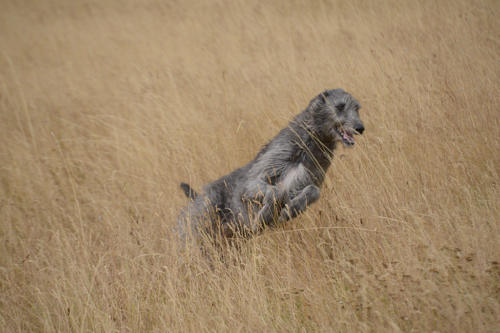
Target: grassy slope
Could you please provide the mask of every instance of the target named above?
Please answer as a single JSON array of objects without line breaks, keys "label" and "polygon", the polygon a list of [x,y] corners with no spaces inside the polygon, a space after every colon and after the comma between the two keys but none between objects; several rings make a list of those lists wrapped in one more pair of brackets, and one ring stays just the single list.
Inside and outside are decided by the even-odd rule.
[{"label": "grassy slope", "polygon": [[[83,3],[62,1],[26,2],[1,2],[0,21],[0,324],[6,331],[115,331],[236,330],[447,331],[494,332],[500,326],[500,178],[499,73],[500,7],[496,1],[356,1],[274,2],[268,5],[245,1],[214,2],[210,5],[182,2],[167,4],[105,0]],[[245,163],[322,89],[343,87],[361,101],[366,133],[352,150],[339,149],[324,186],[321,199],[303,216],[283,227],[268,232],[227,253],[234,258],[228,266],[217,262],[212,271],[194,254],[186,267],[178,263],[171,231],[180,208],[187,202],[177,185],[183,179],[197,188]]]}]

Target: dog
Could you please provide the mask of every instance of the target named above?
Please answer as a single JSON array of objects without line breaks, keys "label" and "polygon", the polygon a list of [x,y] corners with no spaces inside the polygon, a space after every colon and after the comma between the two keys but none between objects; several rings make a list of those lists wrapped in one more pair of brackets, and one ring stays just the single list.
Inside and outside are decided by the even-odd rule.
[{"label": "dog", "polygon": [[352,96],[340,88],[322,92],[311,101],[306,109],[299,114],[268,143],[262,147],[254,159],[247,164],[205,186],[200,194],[185,183],[181,183],[181,188],[191,201],[181,212],[178,219],[178,233],[183,241],[189,234],[196,238],[203,234],[214,236],[231,237],[238,235],[250,236],[261,231],[264,227],[287,221],[294,218],[305,211],[307,207],[319,199],[321,186],[338,142],[350,148],[355,145],[354,135],[361,134],[366,130],[359,116],[360,103]]}]

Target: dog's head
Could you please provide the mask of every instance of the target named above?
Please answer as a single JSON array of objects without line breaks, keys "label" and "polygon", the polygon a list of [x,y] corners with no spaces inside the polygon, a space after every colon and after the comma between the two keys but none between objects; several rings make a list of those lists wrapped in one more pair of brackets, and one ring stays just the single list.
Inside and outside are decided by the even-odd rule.
[{"label": "dog's head", "polygon": [[354,135],[361,134],[364,132],[364,127],[363,123],[360,119],[359,114],[360,105],[358,101],[348,93],[341,89],[336,89],[332,90],[326,90],[318,96],[322,103],[321,111],[324,122],[323,126],[326,126],[335,140],[340,141],[346,146],[352,147],[355,144]]}]

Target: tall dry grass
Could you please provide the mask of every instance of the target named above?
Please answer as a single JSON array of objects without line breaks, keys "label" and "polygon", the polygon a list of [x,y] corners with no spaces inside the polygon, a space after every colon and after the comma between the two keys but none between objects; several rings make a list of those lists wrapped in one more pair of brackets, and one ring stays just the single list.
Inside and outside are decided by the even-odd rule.
[{"label": "tall dry grass", "polygon": [[[275,1],[270,3],[249,1],[81,1],[3,1],[0,5],[0,323],[3,332],[32,331],[54,332],[279,331],[315,331],[498,332],[500,323],[500,143],[499,110],[500,6],[498,1]],[[186,180],[197,188],[245,163],[320,91],[340,86],[360,100],[366,131],[353,150],[339,148],[322,190],[322,198],[301,217],[242,244],[241,249],[227,248],[227,264],[215,260],[213,270],[195,254],[180,265],[172,232],[178,211],[187,202],[177,184]]]}]

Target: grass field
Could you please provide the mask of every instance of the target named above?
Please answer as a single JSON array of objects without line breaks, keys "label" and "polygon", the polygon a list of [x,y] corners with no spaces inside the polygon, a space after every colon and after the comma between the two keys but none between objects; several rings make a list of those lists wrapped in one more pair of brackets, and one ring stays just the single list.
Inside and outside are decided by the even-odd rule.
[{"label": "grass field", "polygon": [[[145,332],[208,331],[255,332],[264,331],[399,332],[496,332],[500,331],[500,3],[496,1],[269,1],[12,1],[0,0],[0,331],[5,332]],[[322,189],[322,198],[301,217],[228,250],[226,264],[215,260],[211,270],[195,251],[180,264],[173,230],[178,212],[188,202],[178,186],[184,180],[197,188],[252,160],[257,151],[324,89],[344,88],[360,101],[366,130],[352,150],[339,147]]]}]

